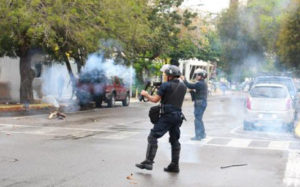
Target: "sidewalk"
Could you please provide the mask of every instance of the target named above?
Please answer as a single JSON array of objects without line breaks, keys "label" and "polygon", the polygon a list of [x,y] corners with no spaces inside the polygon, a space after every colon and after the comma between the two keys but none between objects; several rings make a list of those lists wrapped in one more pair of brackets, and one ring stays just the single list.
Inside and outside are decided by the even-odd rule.
[{"label": "sidewalk", "polygon": [[[57,109],[51,104],[43,103],[41,104],[31,104],[27,105],[21,104],[0,104],[0,116],[23,115],[40,114],[45,113],[49,113],[47,112]],[[74,105],[67,103],[61,103],[61,110],[71,111],[72,110],[66,108],[70,107],[74,107]],[[131,98],[130,102],[132,103],[136,103],[141,102],[136,98]],[[94,108],[96,107],[92,107],[90,108]]]},{"label": "sidewalk", "polygon": [[[45,103],[41,103],[43,104],[31,104],[27,105],[21,104],[0,104],[0,116],[7,116],[17,114],[25,115],[29,115],[39,113],[43,113],[48,112],[55,109],[55,108],[53,105]],[[223,96],[238,95],[238,93],[232,92],[228,92],[224,95],[223,95],[219,93],[215,93],[211,95],[209,95],[209,98],[213,98]],[[129,99],[131,103],[137,103],[141,102],[138,100],[138,98],[133,97]],[[191,101],[191,97],[189,92],[185,96],[185,101]],[[63,108],[70,106],[66,103],[62,104],[61,104]]]},{"label": "sidewalk", "polygon": [[49,104],[31,104],[27,105],[19,104],[0,104],[0,112],[17,112],[30,110],[34,110],[49,109],[53,108],[53,106]]},{"label": "sidewalk", "polygon": [[48,111],[54,110],[54,108],[53,106],[49,104],[44,103],[42,104],[31,104],[27,105],[19,104],[0,104],[0,117],[4,117],[21,116],[28,116],[40,114],[45,114],[50,112]]}]

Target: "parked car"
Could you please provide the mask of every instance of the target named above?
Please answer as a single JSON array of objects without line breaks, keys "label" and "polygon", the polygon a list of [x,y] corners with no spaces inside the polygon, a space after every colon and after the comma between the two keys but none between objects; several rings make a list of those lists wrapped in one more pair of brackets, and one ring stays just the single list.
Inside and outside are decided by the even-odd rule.
[{"label": "parked car", "polygon": [[245,112],[244,125],[243,123],[244,130],[251,130],[257,128],[271,127],[272,128],[282,127],[287,130],[293,131],[294,127],[294,123],[296,115],[295,107],[292,103],[292,97],[289,92],[287,86],[280,84],[268,83],[254,84],[248,94],[245,105]]},{"label": "parked car", "polygon": [[297,114],[300,107],[299,98],[299,89],[298,91],[294,81],[293,78],[284,76],[257,76],[252,83],[252,86],[256,84],[263,83],[270,83],[281,84],[286,86],[292,98],[292,103],[296,109],[296,112]]},{"label": "parked car", "polygon": [[110,78],[107,83],[104,90],[105,90],[105,94],[103,96],[102,100],[107,103],[109,107],[113,107],[114,106],[116,101],[121,101],[123,106],[128,106],[130,102],[130,95],[129,88],[126,86],[125,85],[122,79],[116,76],[114,76]]},{"label": "parked car", "polygon": [[128,106],[130,102],[129,89],[124,85],[123,81],[119,77],[115,76],[108,78],[106,77],[104,71],[94,70],[89,72],[85,72],[81,74],[77,82],[76,89],[76,95],[80,106],[84,106],[91,102],[95,102],[97,107],[101,107],[102,102],[106,102],[109,107],[113,107],[116,101],[121,101],[124,106]]},{"label": "parked car", "polygon": [[253,85],[263,83],[269,83],[282,84],[286,86],[290,94],[290,96],[294,99],[292,100],[296,99],[297,89],[293,80],[291,77],[279,76],[257,76],[253,81],[252,86],[253,88]]}]

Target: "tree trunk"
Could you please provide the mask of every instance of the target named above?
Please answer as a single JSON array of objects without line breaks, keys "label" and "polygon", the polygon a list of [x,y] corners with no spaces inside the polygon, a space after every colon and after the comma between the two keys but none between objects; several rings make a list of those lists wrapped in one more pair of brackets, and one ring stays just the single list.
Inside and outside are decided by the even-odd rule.
[{"label": "tree trunk", "polygon": [[33,103],[34,99],[33,100],[32,82],[34,78],[35,74],[33,69],[31,69],[31,61],[29,53],[27,51],[20,56],[20,75],[21,79],[20,90],[20,102],[28,104],[29,103]]},{"label": "tree trunk", "polygon": [[71,67],[70,62],[67,56],[68,55],[64,55],[64,57],[67,69],[70,77],[71,81],[74,81],[74,75]]},{"label": "tree trunk", "polygon": [[76,89],[75,86],[76,88],[76,82],[75,77],[73,73],[69,59],[67,55],[64,55],[64,57],[66,65],[70,78],[72,85],[72,94],[73,92],[72,96],[73,95]]},{"label": "tree trunk", "polygon": [[77,71],[79,75],[81,73],[82,65],[83,64],[81,60],[82,59],[76,58],[75,57],[75,61],[77,66]]}]

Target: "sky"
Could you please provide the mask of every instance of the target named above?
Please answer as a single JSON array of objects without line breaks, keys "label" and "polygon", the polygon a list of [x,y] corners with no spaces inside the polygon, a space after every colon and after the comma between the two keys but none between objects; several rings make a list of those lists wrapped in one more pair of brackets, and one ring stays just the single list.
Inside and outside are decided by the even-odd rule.
[{"label": "sky", "polygon": [[188,8],[196,10],[205,11],[203,12],[219,13],[220,11],[229,7],[229,4],[230,0],[184,0],[183,4],[180,6],[183,8]]}]

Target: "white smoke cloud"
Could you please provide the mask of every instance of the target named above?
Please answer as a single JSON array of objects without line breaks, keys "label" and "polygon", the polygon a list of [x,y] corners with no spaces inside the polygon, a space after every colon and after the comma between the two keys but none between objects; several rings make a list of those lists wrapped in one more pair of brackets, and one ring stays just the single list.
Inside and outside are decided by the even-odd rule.
[{"label": "white smoke cloud", "polygon": [[120,64],[116,64],[114,59],[107,59],[101,54],[94,53],[94,54],[89,55],[88,59],[82,71],[83,73],[88,72],[95,70],[103,71],[108,78],[115,76],[117,76],[122,79],[124,83],[128,86],[132,83],[133,79],[134,81],[136,76],[135,70],[131,67],[128,67],[124,65]]},{"label": "white smoke cloud", "polygon": [[68,72],[65,66],[60,64],[54,64],[50,66],[44,66],[41,77],[42,79],[42,91],[45,96],[51,95],[58,99],[69,98],[72,96],[72,88],[71,83]]}]

